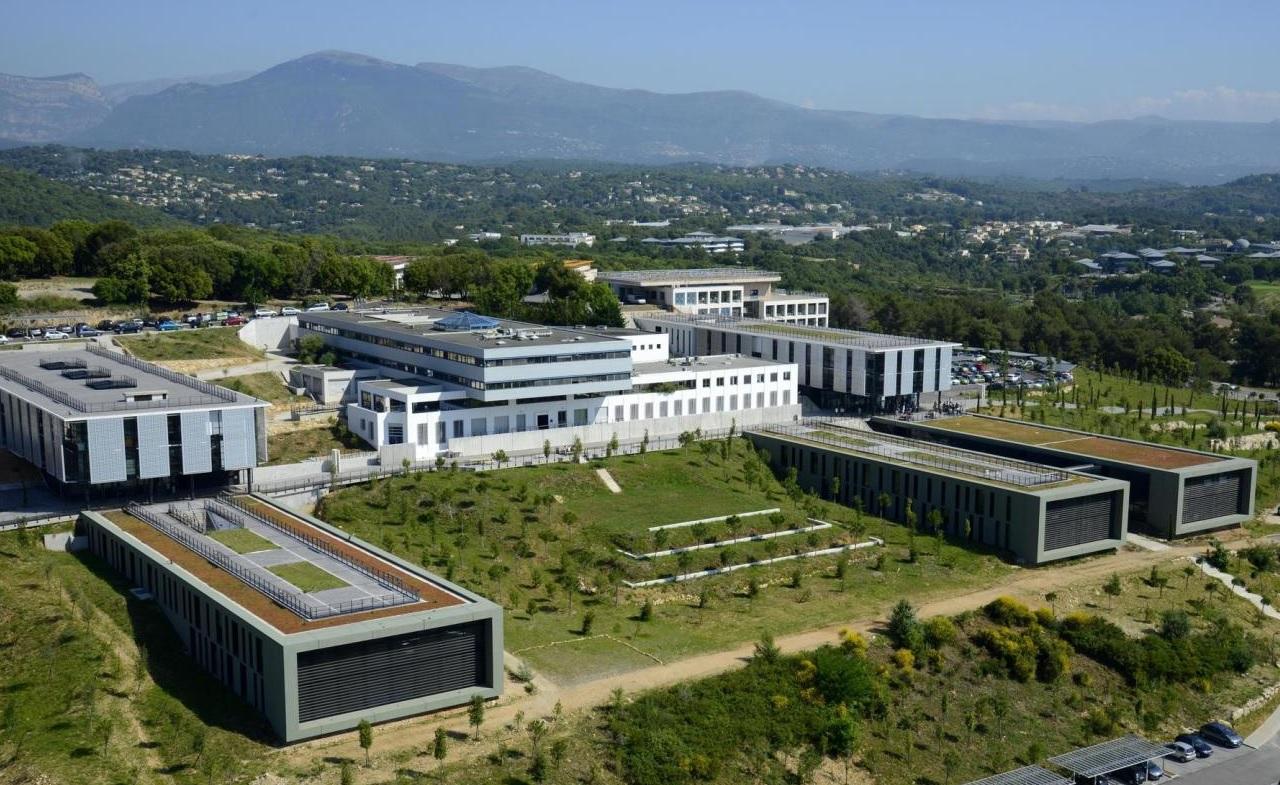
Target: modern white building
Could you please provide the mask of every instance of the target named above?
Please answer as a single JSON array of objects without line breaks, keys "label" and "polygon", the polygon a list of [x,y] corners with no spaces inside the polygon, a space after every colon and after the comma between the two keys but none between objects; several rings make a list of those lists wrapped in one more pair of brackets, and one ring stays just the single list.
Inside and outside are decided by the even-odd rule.
[{"label": "modern white building", "polygon": [[142,499],[153,494],[172,494],[244,481],[244,475],[266,459],[266,402],[109,350],[90,345],[86,348],[6,352],[0,371],[0,446],[37,467],[53,489],[85,495],[137,492]]},{"label": "modern white building", "polygon": [[596,238],[593,234],[582,232],[571,232],[555,234],[520,234],[520,244],[528,246],[557,245],[575,247],[579,245],[593,246]]},{"label": "modern white building", "polygon": [[714,268],[613,271],[599,271],[598,280],[608,283],[623,304],[649,304],[675,313],[693,315],[717,315],[754,318],[766,321],[800,325],[827,326],[829,317],[829,297],[820,293],[791,292],[774,286],[782,280],[778,273],[748,268],[718,267]]},{"label": "modern white building", "polygon": [[540,450],[545,442],[564,448],[579,438],[584,445],[670,436],[699,429],[708,432],[792,419],[800,414],[795,364],[732,355],[671,359],[666,335],[624,329],[551,327],[493,319],[464,312],[419,310],[405,313],[305,313],[298,318],[301,335],[319,334],[346,365],[379,370],[381,379],[356,379],[356,400],[345,408],[350,429],[390,459],[428,460],[437,455],[488,456],[500,449],[509,453]]},{"label": "modern white building", "polygon": [[944,392],[950,389],[952,351],[961,345],[954,343],[831,328],[794,325],[730,316],[689,316],[656,313],[635,315],[634,321],[641,331],[668,335],[673,356],[698,356],[732,354],[797,365],[800,390],[822,408],[854,413],[896,412],[918,406],[922,394]]},{"label": "modern white building", "polygon": [[728,236],[718,236],[708,232],[693,232],[684,236],[675,238],[646,238],[640,241],[643,244],[664,247],[687,248],[699,248],[711,254],[737,253],[743,251],[745,247],[744,241],[740,238]]}]

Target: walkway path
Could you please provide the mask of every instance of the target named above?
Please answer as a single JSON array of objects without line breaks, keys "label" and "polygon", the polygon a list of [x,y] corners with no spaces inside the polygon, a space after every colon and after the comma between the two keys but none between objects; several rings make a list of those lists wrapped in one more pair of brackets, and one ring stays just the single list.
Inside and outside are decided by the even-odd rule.
[{"label": "walkway path", "polygon": [[[486,713],[487,737],[476,744],[457,745],[450,758],[469,758],[489,753],[499,739],[511,741],[510,734],[495,734],[492,729],[513,721],[518,711],[526,720],[549,715],[557,702],[566,713],[607,704],[616,689],[631,694],[713,676],[743,666],[753,655],[754,641],[730,649],[612,675],[573,685],[557,685],[539,678],[540,689],[532,696],[521,693],[518,683],[509,683],[507,696]],[[1126,550],[1109,557],[1090,559],[1057,567],[1027,570],[1002,584],[920,605],[918,616],[953,615],[978,608],[1004,595],[1043,605],[1044,594],[1084,583],[1100,582],[1113,573],[1141,569],[1177,558],[1193,557],[1201,552],[1198,545],[1174,545],[1161,552]],[[389,724],[379,732],[377,749],[384,755],[408,748],[427,749],[438,725],[463,736],[469,732],[464,708],[423,718],[413,718]],[[804,651],[835,642],[844,628],[867,633],[877,631],[882,619],[865,616],[805,632],[780,637],[775,641],[784,653]],[[281,752],[294,765],[305,766],[314,761],[333,756],[357,759],[363,756],[353,732],[295,745]],[[375,759],[375,767],[394,764],[389,754],[384,764]]]},{"label": "walkway path", "polygon": [[1234,584],[1234,576],[1213,567],[1206,561],[1202,560],[1199,566],[1205,574],[1221,582],[1231,591],[1238,596],[1245,599],[1257,609],[1270,618],[1280,619],[1280,612],[1270,605],[1263,603],[1260,595],[1248,591],[1245,587]]},{"label": "walkway path", "polygon": [[623,491],[606,468],[597,468],[596,474],[611,493],[618,494]]}]

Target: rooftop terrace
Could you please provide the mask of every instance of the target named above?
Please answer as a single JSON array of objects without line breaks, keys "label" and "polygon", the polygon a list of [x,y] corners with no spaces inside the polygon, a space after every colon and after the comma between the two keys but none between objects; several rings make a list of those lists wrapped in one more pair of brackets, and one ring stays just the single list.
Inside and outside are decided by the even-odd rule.
[{"label": "rooftop terrace", "polygon": [[[153,409],[207,408],[264,403],[254,398],[132,357],[121,352],[106,350],[93,345],[81,348],[40,351],[7,352],[0,368],[0,387],[63,417],[73,417],[77,415]],[[131,400],[133,396],[150,398],[150,400]]]},{"label": "rooftop terrace", "polygon": [[805,442],[854,454],[859,454],[998,485],[1032,491],[1096,481],[1091,477],[1029,462],[997,457],[982,453],[934,444],[930,442],[847,428],[838,421],[811,419],[798,423],[764,426],[752,430],[761,434]]},{"label": "rooftop terrace", "polygon": [[718,329],[805,340],[859,347],[867,349],[886,349],[916,347],[945,346],[960,347],[958,343],[911,337],[891,335],[826,327],[785,324],[763,320],[723,315],[687,315],[660,313],[644,318],[689,324],[699,324]]},{"label": "rooftop terrace", "polygon": [[926,428],[963,433],[1067,452],[1087,458],[1110,459],[1157,469],[1177,469],[1217,462],[1223,458],[1209,454],[1148,444],[1064,429],[1044,427],[1018,421],[981,416],[964,415],[921,422]]},{"label": "rooftop terrace", "polygon": [[129,505],[126,509],[105,514],[110,521],[275,628],[288,633],[446,607],[466,602],[464,598],[419,574],[406,570],[360,543],[346,538],[252,497],[229,497],[164,505]]},{"label": "rooftop terrace", "polygon": [[487,319],[485,328],[472,330],[437,330],[437,324],[441,319],[453,316],[454,312],[432,309],[415,310],[380,313],[362,312],[324,312],[299,314],[299,324],[303,327],[317,325],[392,337],[414,337],[424,344],[480,349],[521,346],[540,346],[622,340],[622,335],[606,335],[594,328],[576,329],[541,325],[502,319]]}]

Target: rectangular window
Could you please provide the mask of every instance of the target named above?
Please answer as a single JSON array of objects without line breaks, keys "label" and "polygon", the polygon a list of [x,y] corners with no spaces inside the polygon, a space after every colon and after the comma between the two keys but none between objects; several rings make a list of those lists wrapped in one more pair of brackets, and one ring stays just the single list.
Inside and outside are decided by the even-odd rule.
[{"label": "rectangular window", "polygon": [[388,425],[388,444],[402,444],[404,441],[404,431],[402,425]]},{"label": "rectangular window", "polygon": [[711,410],[711,397],[704,397],[702,405],[702,413],[709,413]]},{"label": "rectangular window", "polygon": [[653,402],[645,403],[645,419],[653,419]]},{"label": "rectangular window", "polygon": [[614,418],[615,422],[619,422],[624,421],[624,415],[625,407],[621,405],[617,405],[614,409]]},{"label": "rectangular window", "polygon": [[703,378],[701,387],[705,388],[710,387],[711,383],[710,378]]},{"label": "rectangular window", "polygon": [[442,443],[446,441],[446,429],[445,422],[440,421],[436,423],[436,443]]},{"label": "rectangular window", "polygon": [[724,412],[724,396],[716,396],[716,412]]},{"label": "rectangular window", "polygon": [[494,418],[494,434],[507,434],[510,430],[510,420],[509,416],[498,416]]},{"label": "rectangular window", "polygon": [[790,396],[790,390],[783,390],[783,405],[790,405],[791,401]]},{"label": "rectangular window", "polygon": [[778,392],[774,391],[770,393],[770,406],[776,406],[778,399]]},{"label": "rectangular window", "polygon": [[527,416],[524,414],[518,414],[516,417],[516,429],[519,433],[527,430]]},{"label": "rectangular window", "polygon": [[715,382],[716,387],[723,387],[725,384],[725,379],[722,375],[721,377],[716,377]]},{"label": "rectangular window", "polygon": [[473,418],[471,421],[471,436],[482,436],[487,435],[487,419],[483,417],[478,418]]},{"label": "rectangular window", "polygon": [[584,408],[579,408],[574,410],[574,426],[583,426],[588,424],[588,410]]},{"label": "rectangular window", "polygon": [[756,408],[764,408],[764,399],[765,395],[762,391],[756,394]]},{"label": "rectangular window", "polygon": [[675,417],[683,416],[683,400],[676,400],[674,403],[674,411],[673,413]]},{"label": "rectangular window", "polygon": [[453,421],[453,438],[462,438],[464,435],[464,421],[460,419]]},{"label": "rectangular window", "polygon": [[634,421],[639,419],[639,404],[630,404],[630,420]]},{"label": "rectangular window", "polygon": [[567,410],[562,410],[557,413],[557,427],[567,427],[568,423],[568,415]]},{"label": "rectangular window", "polygon": [[733,411],[737,410],[737,405],[738,395],[729,395],[729,410]]},{"label": "rectangular window", "polygon": [[669,416],[669,407],[667,401],[661,401],[659,408],[659,415],[661,418],[665,418]]}]

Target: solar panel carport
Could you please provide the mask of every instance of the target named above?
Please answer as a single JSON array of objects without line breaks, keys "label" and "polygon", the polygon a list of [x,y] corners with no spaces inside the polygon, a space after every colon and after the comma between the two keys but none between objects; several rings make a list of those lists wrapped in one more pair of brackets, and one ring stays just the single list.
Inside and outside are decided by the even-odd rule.
[{"label": "solar panel carport", "polygon": [[972,781],[966,785],[1072,785],[1070,780],[1043,768],[1032,765],[999,774],[979,780]]},{"label": "solar panel carport", "polygon": [[1082,748],[1050,758],[1050,762],[1080,777],[1095,777],[1116,772],[1154,760],[1162,759],[1169,751],[1166,747],[1149,742],[1137,736],[1130,734],[1119,738]]}]

